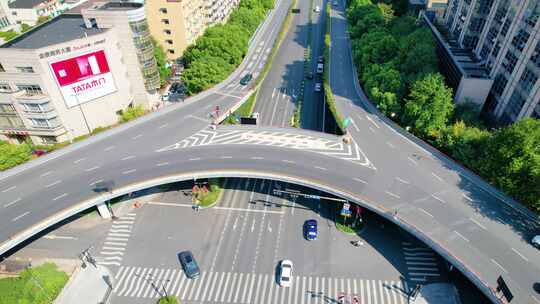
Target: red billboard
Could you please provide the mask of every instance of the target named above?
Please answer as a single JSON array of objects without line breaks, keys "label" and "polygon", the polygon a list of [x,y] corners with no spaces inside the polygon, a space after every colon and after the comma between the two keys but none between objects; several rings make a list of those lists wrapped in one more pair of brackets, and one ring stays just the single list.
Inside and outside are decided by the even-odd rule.
[{"label": "red billboard", "polygon": [[114,81],[105,54],[103,50],[93,52],[52,63],[51,68],[55,76],[55,78],[68,107],[72,107],[85,102],[98,98],[116,91]]}]

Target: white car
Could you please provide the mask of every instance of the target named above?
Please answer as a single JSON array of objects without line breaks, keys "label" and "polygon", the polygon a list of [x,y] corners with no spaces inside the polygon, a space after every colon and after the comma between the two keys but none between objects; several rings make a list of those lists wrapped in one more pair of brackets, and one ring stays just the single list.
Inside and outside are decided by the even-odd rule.
[{"label": "white car", "polygon": [[537,235],[532,238],[531,242],[533,246],[540,249],[540,235]]},{"label": "white car", "polygon": [[292,279],[293,265],[292,261],[288,260],[282,260],[280,264],[279,283],[280,287],[290,287],[292,284]]},{"label": "white car", "polygon": [[260,116],[258,112],[255,112],[251,114],[252,118],[257,119],[259,119],[259,115]]},{"label": "white car", "polygon": [[316,6],[314,10],[315,10],[316,13],[319,13],[320,11],[320,7],[318,6]]},{"label": "white car", "polygon": [[316,83],[315,86],[314,90],[317,92],[320,92],[321,90],[321,83]]}]

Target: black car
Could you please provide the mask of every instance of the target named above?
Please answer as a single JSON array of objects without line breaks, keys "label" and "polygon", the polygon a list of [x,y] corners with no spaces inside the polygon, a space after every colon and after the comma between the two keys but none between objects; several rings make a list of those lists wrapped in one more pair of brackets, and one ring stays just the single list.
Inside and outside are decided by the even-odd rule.
[{"label": "black car", "polygon": [[200,274],[200,270],[198,265],[194,258],[192,253],[189,251],[184,251],[180,253],[179,252],[178,256],[181,263],[184,271],[187,277],[192,279],[197,278]]},{"label": "black car", "polygon": [[240,80],[240,84],[245,85],[247,85],[252,78],[253,77],[252,74],[247,74]]},{"label": "black car", "polygon": [[172,84],[169,90],[172,93],[180,93],[182,91],[182,87],[180,83],[176,82]]},{"label": "black car", "polygon": [[323,56],[319,56],[318,59],[318,63],[324,63],[324,57]]},{"label": "black car", "polygon": [[307,77],[306,75],[307,79],[313,79],[314,77],[314,76],[313,72],[308,72]]}]

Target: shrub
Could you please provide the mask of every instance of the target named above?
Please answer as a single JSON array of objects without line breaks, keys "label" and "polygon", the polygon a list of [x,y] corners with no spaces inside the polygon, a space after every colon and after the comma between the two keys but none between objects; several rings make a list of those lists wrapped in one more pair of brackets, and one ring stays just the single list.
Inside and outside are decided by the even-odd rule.
[{"label": "shrub", "polygon": [[145,114],[145,110],[142,105],[137,105],[133,107],[129,107],[121,113],[120,120],[122,122],[126,122],[132,120],[141,116]]}]

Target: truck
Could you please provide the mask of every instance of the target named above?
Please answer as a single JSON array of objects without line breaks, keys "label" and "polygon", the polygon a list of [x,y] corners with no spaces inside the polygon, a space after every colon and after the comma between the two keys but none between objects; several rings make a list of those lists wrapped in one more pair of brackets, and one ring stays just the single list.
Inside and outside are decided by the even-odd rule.
[{"label": "truck", "polygon": [[324,69],[323,63],[319,63],[317,64],[317,68],[316,70],[318,74],[322,74],[323,73],[323,69]]}]

